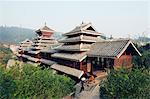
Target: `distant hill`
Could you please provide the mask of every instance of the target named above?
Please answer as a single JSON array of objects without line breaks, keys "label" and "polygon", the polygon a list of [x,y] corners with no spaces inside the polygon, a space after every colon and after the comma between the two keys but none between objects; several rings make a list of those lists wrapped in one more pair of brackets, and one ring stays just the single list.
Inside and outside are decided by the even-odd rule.
[{"label": "distant hill", "polygon": [[[35,34],[35,30],[31,29],[16,27],[10,27],[4,26],[0,26],[0,42],[3,43],[13,44],[17,44],[22,41],[26,39],[27,39],[27,38],[32,40],[35,36],[36,32]],[[57,39],[61,39],[61,34],[57,32],[58,33],[54,33],[54,37]]]},{"label": "distant hill", "polygon": [[18,42],[22,41],[27,38],[32,39],[35,35],[35,34],[34,30],[30,29],[15,27],[10,27],[4,26],[6,27],[1,26],[0,29],[0,42],[5,43],[20,43]]}]

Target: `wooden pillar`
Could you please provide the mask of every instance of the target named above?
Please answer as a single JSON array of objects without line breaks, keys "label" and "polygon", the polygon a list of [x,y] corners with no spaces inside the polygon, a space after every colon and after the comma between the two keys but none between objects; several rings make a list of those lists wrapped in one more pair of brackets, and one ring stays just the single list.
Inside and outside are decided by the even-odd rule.
[{"label": "wooden pillar", "polygon": [[91,72],[91,63],[89,61],[87,64],[87,72]]},{"label": "wooden pillar", "polygon": [[83,69],[82,62],[80,62],[80,70],[82,70]]}]

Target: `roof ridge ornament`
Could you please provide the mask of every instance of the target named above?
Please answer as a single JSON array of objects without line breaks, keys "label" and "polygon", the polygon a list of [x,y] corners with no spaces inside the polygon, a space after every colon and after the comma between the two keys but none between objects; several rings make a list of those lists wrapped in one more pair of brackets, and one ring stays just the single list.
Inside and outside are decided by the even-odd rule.
[{"label": "roof ridge ornament", "polygon": [[85,22],[83,20],[81,24],[85,24]]}]

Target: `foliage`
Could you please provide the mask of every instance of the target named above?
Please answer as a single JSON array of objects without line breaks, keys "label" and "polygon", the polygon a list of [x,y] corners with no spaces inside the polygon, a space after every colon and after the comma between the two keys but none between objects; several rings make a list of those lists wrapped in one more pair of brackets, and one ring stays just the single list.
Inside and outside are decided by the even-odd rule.
[{"label": "foliage", "polygon": [[107,80],[106,80],[101,84],[100,91],[100,98],[105,99],[137,99],[149,99],[150,97],[150,71],[145,69],[137,69],[129,70],[121,68],[122,69],[116,70],[111,70],[111,71],[108,75]]},{"label": "foliage", "polygon": [[12,97],[19,99],[17,98],[32,98],[49,99],[58,99],[74,91],[74,81],[67,77],[62,75],[54,74],[52,70],[48,69],[45,69],[43,70],[38,67],[35,67],[31,65],[27,64],[26,64],[21,67],[18,65],[11,67],[11,69],[7,70],[7,74],[12,76],[13,80],[17,86],[16,87],[15,91],[13,94],[9,93],[13,96]]},{"label": "foliage", "polygon": [[147,43],[146,45],[139,47],[140,51],[143,53],[145,51],[150,51],[150,43]]},{"label": "foliage", "polygon": [[13,55],[10,54],[8,54],[4,56],[2,60],[2,64],[7,64],[8,60],[12,58],[10,57]]},{"label": "foliage", "polygon": [[16,88],[16,84],[13,79],[12,76],[7,74],[4,69],[0,68],[0,99],[10,99],[14,93],[14,92]]},{"label": "foliage", "polygon": [[11,53],[11,50],[8,48],[0,46],[0,52],[6,53],[9,54]]},{"label": "foliage", "polygon": [[11,50],[10,49],[0,45],[0,63],[4,65],[6,65],[9,59],[11,58],[12,54]]},{"label": "foliage", "polygon": [[142,53],[142,56],[134,56],[133,59],[134,67],[139,68],[150,68],[150,44],[148,44],[139,48]]}]

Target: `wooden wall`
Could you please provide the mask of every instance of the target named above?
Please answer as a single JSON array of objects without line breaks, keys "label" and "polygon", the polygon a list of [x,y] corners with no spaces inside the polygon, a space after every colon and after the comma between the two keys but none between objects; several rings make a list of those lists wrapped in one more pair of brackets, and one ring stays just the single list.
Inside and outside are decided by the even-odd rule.
[{"label": "wooden wall", "polygon": [[129,55],[123,55],[119,58],[115,58],[114,61],[114,67],[121,67],[122,66],[127,67],[127,68],[132,66],[132,55],[131,54]]}]

